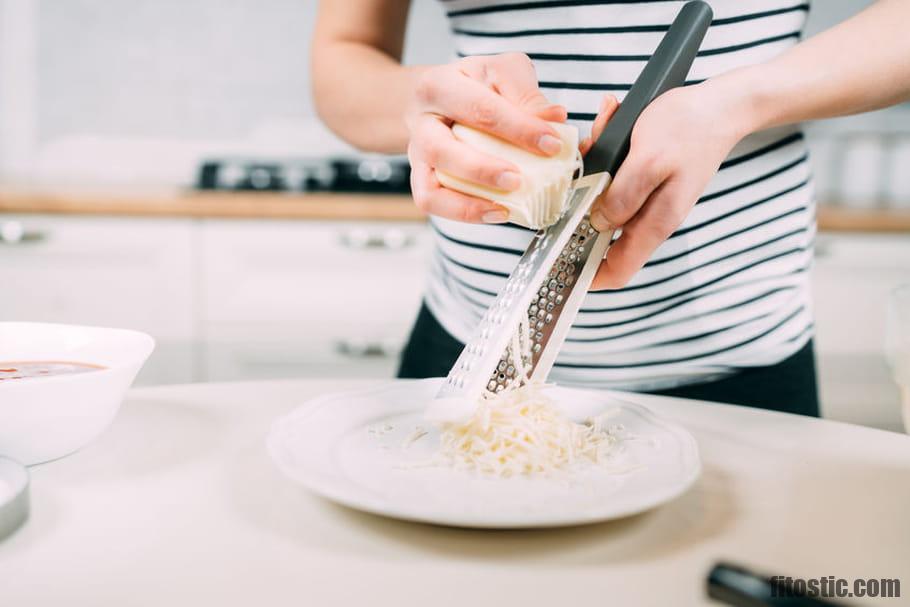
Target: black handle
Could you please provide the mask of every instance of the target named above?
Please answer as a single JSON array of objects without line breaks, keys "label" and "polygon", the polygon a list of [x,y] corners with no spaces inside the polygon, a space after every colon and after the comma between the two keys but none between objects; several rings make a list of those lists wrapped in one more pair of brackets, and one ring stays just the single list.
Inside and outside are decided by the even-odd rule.
[{"label": "black handle", "polygon": [[704,1],[691,1],[684,5],[661,42],[602,133],[584,159],[585,174],[607,172],[614,175],[628,153],[632,131],[635,123],[648,104],[668,90],[683,84],[713,17],[712,8]]},{"label": "black handle", "polygon": [[710,572],[707,581],[707,593],[709,597],[725,604],[737,607],[835,607],[844,603],[836,603],[796,593],[794,588],[788,587],[783,576],[776,578],[756,574],[741,566],[723,562],[715,565]]}]

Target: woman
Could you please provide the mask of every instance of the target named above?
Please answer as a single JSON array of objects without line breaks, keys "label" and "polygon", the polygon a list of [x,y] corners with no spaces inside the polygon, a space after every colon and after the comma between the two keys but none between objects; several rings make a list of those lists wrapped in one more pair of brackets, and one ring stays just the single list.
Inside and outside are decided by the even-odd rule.
[{"label": "woman", "polygon": [[[550,377],[563,384],[638,390],[818,415],[808,274],[814,235],[814,199],[805,143],[797,122],[877,109],[910,98],[910,40],[903,25],[910,22],[910,1],[881,0],[851,19],[812,39],[800,41],[809,6],[796,0],[712,0],[715,17],[685,87],[663,94],[643,113],[635,127],[629,156],[591,214],[595,228],[622,227],[622,234],[602,264]],[[408,2],[393,0],[323,0],[314,39],[313,68],[317,107],[324,121],[343,138],[364,150],[409,154],[414,202],[430,215],[436,243],[425,302],[404,355],[401,377],[444,375],[530,240],[532,232],[509,224],[501,206],[442,188],[434,176],[434,168],[507,191],[519,187],[520,176],[509,162],[480,154],[454,139],[449,127],[454,121],[478,127],[541,155],[555,154],[561,145],[546,121],[569,121],[596,137],[683,4],[671,1],[637,2],[445,0],[460,59],[446,65],[405,67],[400,64]]]}]

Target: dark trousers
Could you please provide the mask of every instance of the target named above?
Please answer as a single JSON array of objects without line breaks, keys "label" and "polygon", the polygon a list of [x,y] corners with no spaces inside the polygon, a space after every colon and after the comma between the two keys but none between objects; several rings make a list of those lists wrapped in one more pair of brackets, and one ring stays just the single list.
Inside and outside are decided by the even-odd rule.
[{"label": "dark trousers", "polygon": [[[778,364],[762,367],[746,367],[720,380],[648,392],[654,394],[741,405],[818,417],[819,411],[813,344],[810,340],[801,350]],[[424,304],[420,311],[403,354],[398,374],[399,378],[421,378],[446,376],[464,345],[447,333]]]}]

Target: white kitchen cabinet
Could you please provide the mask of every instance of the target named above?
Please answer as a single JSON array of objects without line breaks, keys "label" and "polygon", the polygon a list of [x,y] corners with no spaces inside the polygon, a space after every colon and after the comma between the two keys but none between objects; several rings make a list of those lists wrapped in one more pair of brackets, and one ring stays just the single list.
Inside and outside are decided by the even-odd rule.
[{"label": "white kitchen cabinet", "polygon": [[419,306],[427,257],[428,233],[425,224],[410,222],[321,222],[205,220],[201,230],[201,328],[205,359],[204,375],[207,380],[329,376],[392,377],[404,343]]},{"label": "white kitchen cabinet", "polygon": [[812,279],[816,326],[816,347],[822,404],[825,417],[897,430],[901,429],[899,395],[884,357],[885,323],[888,295],[898,285],[910,282],[910,235],[819,234],[816,258]]},{"label": "white kitchen cabinet", "polygon": [[156,349],[137,381],[141,384],[184,382],[194,380],[195,350],[193,256],[194,222],[187,220],[134,219],[32,215],[0,215],[0,269],[0,320],[41,321],[132,328],[150,333],[158,341]]},{"label": "white kitchen cabinet", "polygon": [[0,320],[26,320],[125,327],[149,332],[158,343],[137,384],[288,377],[392,377],[422,294],[428,235],[425,224],[406,222],[219,221],[213,220],[0,215],[0,227],[10,235],[23,234],[0,242]]}]

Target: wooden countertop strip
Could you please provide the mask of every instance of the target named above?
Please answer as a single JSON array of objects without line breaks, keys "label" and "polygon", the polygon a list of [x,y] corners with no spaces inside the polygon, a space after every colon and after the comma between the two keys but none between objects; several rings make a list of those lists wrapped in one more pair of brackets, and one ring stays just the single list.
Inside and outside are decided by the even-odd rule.
[{"label": "wooden countertop strip", "polygon": [[164,194],[96,194],[37,192],[0,192],[0,213],[69,214],[170,217],[341,220],[420,221],[425,217],[414,205],[409,197],[399,195],[314,194],[200,192],[184,192]]},{"label": "wooden countertop strip", "polygon": [[910,233],[910,208],[904,209],[886,209],[882,208],[868,209],[853,208],[846,206],[821,204],[818,208],[817,215],[818,226],[820,230],[831,232],[862,232],[885,233]]},{"label": "wooden countertop strip", "polygon": [[[421,221],[426,218],[413,204],[409,196],[323,193],[310,194],[170,191],[141,193],[129,192],[121,194],[113,193],[30,191],[0,191],[0,213],[58,214],[255,219],[355,220],[366,221]],[[821,204],[818,210],[818,226],[822,231],[897,233],[910,233],[910,209],[860,209],[838,204]]]}]

